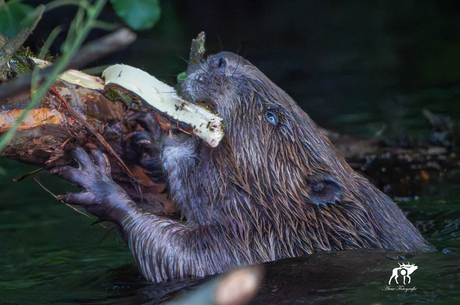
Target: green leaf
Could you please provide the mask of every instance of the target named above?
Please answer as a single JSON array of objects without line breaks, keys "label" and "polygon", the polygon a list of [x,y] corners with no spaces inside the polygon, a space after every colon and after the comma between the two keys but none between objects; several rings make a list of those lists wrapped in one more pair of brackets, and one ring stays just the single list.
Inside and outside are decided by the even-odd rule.
[{"label": "green leaf", "polygon": [[118,16],[122,18],[125,23],[130,27],[135,30],[143,30],[151,28],[157,23],[160,17],[161,11],[158,0],[133,0],[129,1],[125,0],[110,0]]},{"label": "green leaf", "polygon": [[0,6],[0,33],[1,33],[10,38],[16,37],[21,31],[29,26],[31,22],[24,23],[20,23],[24,20],[34,11],[34,8],[28,5],[23,4],[18,1],[8,1],[6,4]]}]

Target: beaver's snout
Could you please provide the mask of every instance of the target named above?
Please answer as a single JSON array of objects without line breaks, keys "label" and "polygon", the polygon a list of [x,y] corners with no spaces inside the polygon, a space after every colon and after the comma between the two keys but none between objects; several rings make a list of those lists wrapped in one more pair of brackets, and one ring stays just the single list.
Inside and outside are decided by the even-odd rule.
[{"label": "beaver's snout", "polygon": [[221,73],[228,77],[232,76],[240,77],[244,75],[244,67],[247,67],[248,62],[240,56],[236,54],[229,52],[221,52],[210,57],[209,56],[207,60],[209,69],[217,73]]},{"label": "beaver's snout", "polygon": [[244,66],[245,60],[235,54],[228,52],[222,52],[210,56],[198,65],[190,65],[187,71],[187,77],[183,82],[179,84],[178,91],[181,96],[192,102],[198,101],[206,104],[213,108],[215,112],[222,115],[222,111],[232,105],[228,100],[234,100],[230,96],[234,94],[238,94],[238,88],[243,87],[239,84],[246,78],[242,75],[242,70]]}]

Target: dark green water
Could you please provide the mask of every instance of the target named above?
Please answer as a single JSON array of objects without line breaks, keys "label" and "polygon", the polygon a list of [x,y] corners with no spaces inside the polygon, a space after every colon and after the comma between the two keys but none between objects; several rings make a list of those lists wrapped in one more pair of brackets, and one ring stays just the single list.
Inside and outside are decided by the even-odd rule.
[{"label": "dark green water", "polygon": [[[110,235],[104,239],[107,230],[98,225],[91,226],[92,220],[59,203],[33,180],[16,183],[12,181],[13,176],[0,176],[0,304],[27,304],[57,302],[70,302],[79,303],[78,299],[101,299],[109,295],[115,289],[103,279],[108,276],[113,268],[129,264],[135,269],[135,265],[125,244],[115,235]],[[8,171],[16,174],[27,173],[32,167],[8,161],[1,164]],[[46,174],[38,177],[51,189],[64,191],[66,183],[57,179],[49,179]]]},{"label": "dark green water", "polygon": [[[31,178],[19,183],[12,182],[12,178],[30,171],[33,167],[2,159],[1,166],[14,175],[0,176],[0,304],[155,304],[161,300],[174,299],[175,294],[166,294],[178,290],[182,296],[194,291],[195,283],[187,282],[157,285],[145,282],[140,276],[127,246],[116,234],[107,234],[108,230],[100,225],[91,225],[93,221],[62,204],[57,202]],[[266,275],[254,304],[334,304],[339,302],[349,304],[410,304],[423,303],[454,304],[460,299],[460,198],[460,185],[452,182],[429,187],[429,195],[402,205],[409,218],[439,251],[429,253],[411,254],[361,250],[330,253],[319,253],[308,257],[279,261],[265,265]],[[406,288],[416,287],[414,291],[388,290],[399,286],[394,283],[388,285],[392,270],[398,267],[398,263],[414,264],[419,267],[411,276],[412,283],[400,286]],[[45,186],[56,193],[71,189],[65,182],[44,173],[37,176]],[[180,290],[188,285],[193,285],[187,290]]]}]

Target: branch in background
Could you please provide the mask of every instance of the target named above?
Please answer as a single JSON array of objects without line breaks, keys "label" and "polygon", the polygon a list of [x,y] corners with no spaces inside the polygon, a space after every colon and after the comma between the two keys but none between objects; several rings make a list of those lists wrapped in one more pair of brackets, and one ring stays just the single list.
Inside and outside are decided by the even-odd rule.
[{"label": "branch in background", "polygon": [[78,69],[88,64],[126,47],[136,40],[136,34],[132,31],[126,28],[122,28],[114,32],[99,39],[93,41],[89,43],[82,47],[71,61],[68,66],[69,69]]},{"label": "branch in background", "polygon": [[[88,43],[78,51],[66,67],[66,69],[71,69],[85,66],[86,65],[121,49],[122,49],[132,43],[136,38],[136,34],[128,29],[124,28],[116,31],[101,38]],[[2,89],[0,95],[0,107],[6,103],[7,99],[22,94],[30,89],[32,81],[32,74],[26,74],[20,76],[17,80],[6,83],[2,85]],[[40,71],[37,79],[39,86],[48,77],[54,66],[49,66]]]},{"label": "branch in background", "polygon": [[192,40],[192,43],[190,53],[190,62],[194,64],[198,64],[203,59],[205,52],[205,34],[204,32],[200,32],[197,37],[197,38]]},{"label": "branch in background", "polygon": [[0,35],[0,48],[2,48],[6,42],[7,40],[5,36],[1,34]]},{"label": "branch in background", "polygon": [[[45,10],[45,5],[39,5],[34,11],[31,18],[35,18],[35,20],[31,27],[22,31],[13,39],[8,40],[0,34],[0,47],[1,47],[0,52],[0,72],[4,68],[6,64],[10,61],[11,57],[15,55],[18,49],[22,46],[24,42],[29,36],[33,31],[41,18],[43,13]],[[3,45],[1,42],[3,40]]]}]

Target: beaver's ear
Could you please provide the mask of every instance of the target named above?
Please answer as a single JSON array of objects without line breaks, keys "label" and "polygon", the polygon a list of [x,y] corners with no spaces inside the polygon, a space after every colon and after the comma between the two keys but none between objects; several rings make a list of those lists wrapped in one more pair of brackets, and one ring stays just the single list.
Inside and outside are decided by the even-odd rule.
[{"label": "beaver's ear", "polygon": [[343,195],[343,189],[340,184],[336,181],[332,179],[326,178],[317,178],[315,177],[308,182],[307,185],[310,200],[314,203],[318,205],[323,204],[321,205],[325,205],[328,203],[335,204],[336,201],[340,201],[340,196]]}]

